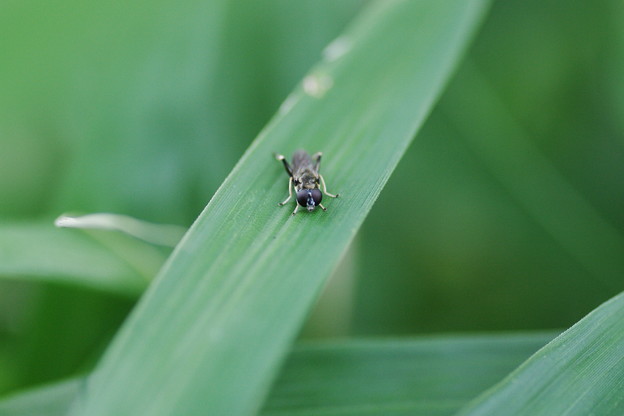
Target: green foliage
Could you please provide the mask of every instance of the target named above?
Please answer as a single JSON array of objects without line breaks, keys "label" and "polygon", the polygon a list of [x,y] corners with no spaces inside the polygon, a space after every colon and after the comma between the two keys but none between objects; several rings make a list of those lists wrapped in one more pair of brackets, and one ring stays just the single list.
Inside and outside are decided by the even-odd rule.
[{"label": "green foliage", "polygon": [[555,414],[576,415],[615,415],[624,413],[624,399],[621,393],[624,383],[624,362],[621,357],[624,346],[624,322],[622,318],[624,311],[624,295],[620,295],[602,305],[539,351],[520,367],[458,414],[458,416],[511,415],[551,415]]},{"label": "green foliage", "polygon": [[[189,231],[115,339],[89,380],[87,390],[77,397],[71,415],[128,414],[143,412],[153,415],[182,414],[202,414],[207,407],[216,414],[251,414],[259,407],[278,366],[323,283],[337,263],[443,86],[484,10],[484,2],[451,2],[434,6],[425,2],[381,2],[370,7],[351,27],[325,50],[325,60],[313,68],[281,108],[279,113],[252,144]],[[328,157],[323,167],[334,189],[341,189],[342,198],[327,203],[329,211],[291,217],[289,209],[275,207],[288,189],[281,165],[270,158],[272,150],[291,152],[303,142],[310,149],[323,149]],[[127,384],[134,385],[132,396],[127,394]],[[429,53],[433,42],[437,53]]]},{"label": "green foliage", "polygon": [[[265,414],[450,414],[493,385],[464,412],[468,414],[498,414],[511,396],[517,412],[553,414],[570,403],[570,411],[618,414],[619,351],[622,329],[617,323],[621,297],[595,309],[624,288],[624,195],[621,191],[624,126],[622,1],[605,0],[573,5],[562,0],[495,2],[463,63],[457,60],[462,45],[469,44],[475,2],[328,0],[155,1],[134,3],[35,0],[5,3],[0,14],[0,38],[9,40],[0,49],[0,332],[0,393],[78,375],[92,379],[80,396],[102,391],[102,402],[120,393],[133,380],[137,403],[151,393],[165,401],[203,395],[213,376],[246,409],[257,408],[270,389]],[[210,199],[210,204],[120,331],[121,322],[170,254],[171,250],[111,231],[54,229],[51,222],[63,212],[113,212],[160,224],[192,225]],[[344,198],[323,201],[329,211],[288,217],[293,206],[278,208],[276,203],[286,197],[286,176],[271,152],[289,154],[296,148],[325,152],[322,169],[330,189]],[[511,374],[511,369],[546,342],[547,338],[503,335],[470,341],[443,336],[406,342],[331,341],[328,347],[296,347],[280,373],[278,367],[331,270],[334,275],[299,337],[352,337],[457,331],[534,330],[573,327]],[[0,414],[65,414],[80,385],[74,380],[0,402]],[[451,385],[418,367],[424,354],[465,383]],[[485,373],[492,363],[482,359],[483,374],[461,360],[518,351],[495,371]],[[412,382],[425,387],[389,392],[386,388]],[[175,369],[165,357],[189,351]],[[164,381],[140,382],[152,370]],[[427,121],[409,150],[407,144],[426,117]],[[338,263],[361,223],[355,243]],[[314,382],[314,376],[340,384]]]},{"label": "green foliage", "polygon": [[[295,345],[271,390],[260,414],[264,416],[291,415],[377,415],[381,416],[416,415],[450,415],[469,399],[501,378],[554,336],[549,334],[506,334],[495,336],[450,337],[376,340],[306,342]],[[84,379],[72,379],[19,394],[0,402],[0,414],[7,416],[59,416],[66,413],[73,397],[79,392]],[[466,373],[474,374],[471,378],[463,377]]]},{"label": "green foliage", "polygon": [[26,279],[68,283],[130,296],[137,296],[145,289],[166,258],[166,253],[150,245],[120,234],[98,231],[60,232],[52,224],[30,223],[14,223],[0,226],[0,274],[17,280]]},{"label": "green foliage", "polygon": [[341,342],[310,343],[296,346],[286,362],[269,395],[261,416],[302,415],[337,416],[341,415],[396,416],[402,415],[423,416],[452,415],[462,405],[524,360],[554,336],[550,334],[537,333],[533,334],[509,334],[493,336],[457,336],[404,339],[365,340]]}]

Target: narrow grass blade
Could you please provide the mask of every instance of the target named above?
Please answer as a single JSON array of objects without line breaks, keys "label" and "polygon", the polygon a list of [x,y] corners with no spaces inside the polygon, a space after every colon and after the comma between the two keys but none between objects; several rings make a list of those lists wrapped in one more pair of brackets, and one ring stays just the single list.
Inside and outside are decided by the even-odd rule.
[{"label": "narrow grass blade", "polygon": [[80,216],[72,216],[64,214],[55,220],[55,226],[63,228],[99,229],[120,231],[150,243],[164,246],[175,247],[186,231],[186,228],[179,226],[167,224],[156,224],[147,222],[123,215],[107,213],[94,213]]},{"label": "narrow grass blade", "polygon": [[37,280],[76,285],[131,296],[137,296],[143,291],[165,261],[167,251],[163,251],[128,236],[106,231],[82,231],[57,229],[52,224],[30,223],[17,223],[0,225],[0,278],[8,278],[16,280]]},{"label": "narrow grass blade", "polygon": [[517,415],[548,416],[555,415],[578,416],[594,415],[609,416],[618,416],[624,414],[624,322],[624,294],[620,294],[596,309],[568,330],[544,347],[504,380],[488,391],[458,414],[458,416]]},{"label": "narrow grass blade", "polygon": [[[334,268],[451,74],[486,8],[487,0],[413,1],[385,0],[374,3],[326,52],[324,61],[316,66],[284,104],[276,117],[253,143],[189,231],[112,344],[72,407],[73,415],[89,416],[118,414],[181,415],[252,415],[260,406],[279,365],[327,276]],[[270,155],[274,152],[289,154],[298,147],[325,152],[323,169],[330,191],[343,193],[341,198],[325,202],[329,210],[290,216],[292,206],[280,208],[276,203],[284,199],[288,184],[282,168]]]},{"label": "narrow grass blade", "polygon": [[[306,415],[325,416],[397,416],[401,415],[422,416],[450,415],[460,406],[501,379],[538,349],[553,338],[555,334],[543,333],[467,336],[442,336],[407,339],[364,340],[303,343],[296,346],[289,356],[275,384],[261,413],[262,416],[302,416]],[[10,396],[0,402],[0,414],[4,416],[61,416],[65,414],[73,396],[77,394],[83,379],[78,378]]]}]

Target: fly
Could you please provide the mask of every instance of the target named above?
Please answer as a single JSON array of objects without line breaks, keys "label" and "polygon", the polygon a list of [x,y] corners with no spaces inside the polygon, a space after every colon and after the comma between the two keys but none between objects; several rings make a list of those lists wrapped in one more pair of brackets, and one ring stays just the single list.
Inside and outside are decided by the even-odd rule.
[{"label": "fly", "polygon": [[[276,159],[282,162],[290,178],[288,186],[289,192],[289,197],[278,205],[283,206],[291,199],[293,188],[296,194],[297,205],[292,213],[293,216],[297,213],[299,206],[304,207],[311,212],[318,206],[326,212],[326,208],[321,204],[323,193],[328,196],[334,198],[340,195],[327,192],[325,182],[323,177],[319,172],[322,152],[318,152],[311,157],[305,150],[298,150],[293,154],[291,166],[282,154],[275,154]],[[318,187],[322,186],[323,192]]]}]

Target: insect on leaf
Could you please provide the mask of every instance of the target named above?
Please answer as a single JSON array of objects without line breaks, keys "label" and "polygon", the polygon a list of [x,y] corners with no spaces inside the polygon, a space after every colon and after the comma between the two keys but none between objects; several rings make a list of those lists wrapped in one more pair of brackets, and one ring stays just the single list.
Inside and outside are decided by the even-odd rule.
[{"label": "insect on leaf", "polygon": [[[327,277],[336,266],[379,193],[442,90],[489,4],[482,0],[415,1],[383,0],[374,3],[324,52],[324,58],[286,100],[275,117],[252,144],[183,239],[113,341],[72,406],[72,415],[88,416],[120,414],[173,415],[252,415],[259,409],[282,360]],[[324,152],[323,171],[328,187],[342,196],[327,202],[327,212],[317,211],[291,217],[288,209],[277,207],[287,191],[283,168],[272,156],[273,151],[289,155],[297,148]]]}]

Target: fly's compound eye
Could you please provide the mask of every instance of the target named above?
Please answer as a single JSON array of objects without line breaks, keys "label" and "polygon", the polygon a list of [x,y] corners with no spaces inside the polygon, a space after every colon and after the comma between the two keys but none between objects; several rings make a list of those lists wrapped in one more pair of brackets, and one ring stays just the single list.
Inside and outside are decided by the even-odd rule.
[{"label": "fly's compound eye", "polygon": [[315,189],[309,190],[310,189],[305,189],[297,192],[297,201],[300,206],[306,207],[309,211],[313,211],[321,202],[322,198],[322,194],[319,189]]},{"label": "fly's compound eye", "polygon": [[309,195],[310,190],[299,190],[297,193],[297,201],[300,206],[305,207],[307,206],[307,203]]},{"label": "fly's compound eye", "polygon": [[318,189],[315,189],[311,190],[311,196],[314,203],[314,205],[318,206],[321,203],[322,199],[322,192]]}]

